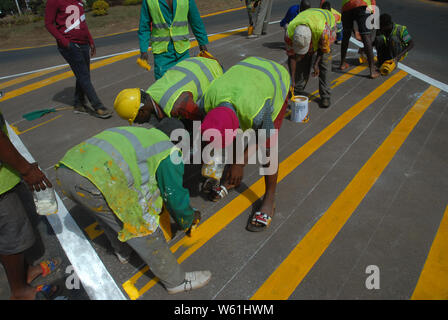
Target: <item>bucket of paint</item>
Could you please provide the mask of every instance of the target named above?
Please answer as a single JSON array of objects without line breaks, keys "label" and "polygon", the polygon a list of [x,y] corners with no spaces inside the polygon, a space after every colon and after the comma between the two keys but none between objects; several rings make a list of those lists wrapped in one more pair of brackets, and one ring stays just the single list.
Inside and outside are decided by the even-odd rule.
[{"label": "bucket of paint", "polygon": [[291,114],[291,120],[297,123],[303,122],[302,123],[308,122],[309,119],[308,114],[308,104],[309,100],[308,97],[299,95],[297,96],[292,96],[290,104],[292,113]]}]

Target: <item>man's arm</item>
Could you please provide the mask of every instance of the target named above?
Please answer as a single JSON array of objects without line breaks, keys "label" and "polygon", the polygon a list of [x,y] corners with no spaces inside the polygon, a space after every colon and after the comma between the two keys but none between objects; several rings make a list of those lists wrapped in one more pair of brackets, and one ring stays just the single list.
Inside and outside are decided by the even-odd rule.
[{"label": "man's arm", "polygon": [[183,187],[183,181],[184,167],[183,163],[178,164],[174,164],[168,156],[160,164],[156,172],[156,177],[159,189],[165,205],[170,214],[180,227],[184,230],[188,230],[192,224],[195,212],[190,205],[190,200],[189,191]]},{"label": "man's arm", "polygon": [[408,52],[414,48],[414,41],[411,39],[407,44],[406,48],[405,49],[405,50],[398,55],[396,59],[397,59],[398,62],[401,58],[403,56],[408,53]]},{"label": "man's arm", "polygon": [[146,55],[146,59],[144,60],[147,60],[147,53],[150,41],[151,35],[150,22],[151,24],[151,17],[149,13],[149,9],[146,0],[143,0],[142,3],[140,15],[140,18],[138,34],[140,50],[142,57],[145,53]]},{"label": "man's arm", "polygon": [[38,191],[46,189],[46,186],[51,187],[53,186],[50,182],[38,167],[37,163],[30,164],[17,150],[6,135],[0,130],[0,161],[4,164],[6,164],[17,171],[28,185],[30,189]]},{"label": "man's arm", "polygon": [[196,38],[201,49],[202,50],[206,50],[205,44],[206,45],[209,43],[207,34],[201,17],[198,9],[194,0],[189,0],[189,5],[188,20],[191,27],[192,31]]},{"label": "man's arm", "polygon": [[48,0],[45,9],[45,25],[46,29],[50,32],[61,45],[67,48],[69,46],[70,42],[70,41],[65,38],[63,34],[62,35],[56,27],[55,24],[57,12],[57,0]]}]

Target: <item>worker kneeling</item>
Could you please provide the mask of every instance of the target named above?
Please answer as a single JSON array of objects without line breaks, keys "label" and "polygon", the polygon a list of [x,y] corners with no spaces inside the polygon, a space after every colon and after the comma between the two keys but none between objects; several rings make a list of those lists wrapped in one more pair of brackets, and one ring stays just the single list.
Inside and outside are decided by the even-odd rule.
[{"label": "worker kneeling", "polygon": [[57,166],[56,175],[64,194],[93,215],[103,229],[118,256],[130,256],[131,247],[149,267],[155,276],[159,278],[170,294],[196,289],[206,285],[211,277],[211,273],[207,271],[184,272],[169,247],[159,226],[159,215],[164,204],[171,215],[181,228],[187,232],[200,220],[200,213],[191,208],[189,201],[189,192],[182,186],[184,169],[183,163],[175,164],[171,161],[171,154],[180,152],[168,138],[172,130],[183,127],[180,121],[175,119],[166,119],[160,123],[159,128],[125,127],[110,128],[77,145],[68,151]]},{"label": "worker kneeling", "polygon": [[[265,147],[267,152],[268,163],[264,164],[264,168],[270,168],[274,158],[277,165],[271,170],[262,171],[265,176],[266,190],[260,210],[254,213],[248,221],[247,230],[252,231],[264,231],[270,224],[275,211],[274,204],[278,172],[277,135],[283,120],[289,98],[290,77],[288,71],[278,63],[267,59],[256,57],[249,57],[233,66],[220,77],[214,81],[204,95],[203,104],[206,115],[201,125],[201,131],[203,138],[207,131],[218,133],[224,147],[233,143],[233,151],[238,150],[237,142],[234,132],[240,128],[244,132],[252,129],[256,134],[257,140],[254,148]],[[240,161],[234,159],[224,179],[216,177],[221,180],[219,185],[212,189],[210,196],[213,200],[218,200],[227,195],[228,190],[239,185],[242,180],[244,167],[250,158],[249,151],[255,149],[249,144],[240,155]],[[262,136],[268,139],[263,142]]]},{"label": "worker kneeling", "polygon": [[114,108],[118,115],[131,123],[144,123],[149,122],[152,114],[154,114],[158,120],[168,117],[180,118],[190,120],[201,120],[204,114],[199,105],[204,93],[213,81],[221,76],[223,73],[222,67],[216,59],[200,57],[195,57],[186,59],[180,62],[175,66],[171,68],[158,80],[149,87],[146,92],[138,88],[122,90],[115,99]]},{"label": "worker kneeling", "polygon": [[374,44],[377,50],[378,62],[380,66],[380,71],[382,75],[389,75],[397,66],[399,61],[403,60],[407,55],[410,50],[414,47],[414,43],[410,35],[406,26],[393,23],[391,16],[388,14],[382,14],[380,17],[380,29]]}]

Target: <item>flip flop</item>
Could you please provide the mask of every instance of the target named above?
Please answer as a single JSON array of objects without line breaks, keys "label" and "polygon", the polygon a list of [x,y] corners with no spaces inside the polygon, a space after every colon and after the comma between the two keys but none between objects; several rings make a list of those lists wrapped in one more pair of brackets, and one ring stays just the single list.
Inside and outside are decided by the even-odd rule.
[{"label": "flip flop", "polygon": [[253,232],[260,232],[266,230],[270,225],[272,221],[272,217],[267,214],[260,211],[257,211],[252,214],[247,224],[246,230]]},{"label": "flip flop", "polygon": [[36,300],[49,300],[59,294],[61,290],[59,286],[53,285],[40,285],[36,287]]},{"label": "flip flop", "polygon": [[42,261],[39,264],[43,272],[39,274],[34,278],[30,281],[30,283],[32,282],[40,277],[46,277],[51,274],[56,272],[59,268],[61,264],[62,260],[58,257],[54,257],[54,258]]}]

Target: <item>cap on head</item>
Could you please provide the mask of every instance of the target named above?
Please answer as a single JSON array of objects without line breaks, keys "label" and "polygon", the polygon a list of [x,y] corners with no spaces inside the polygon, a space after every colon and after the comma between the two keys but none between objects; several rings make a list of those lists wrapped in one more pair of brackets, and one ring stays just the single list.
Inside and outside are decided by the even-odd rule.
[{"label": "cap on head", "polygon": [[136,117],[141,106],[141,93],[139,88],[131,88],[129,89],[125,89],[120,92],[117,96],[114,102],[114,108],[118,115],[122,118],[129,121],[130,124],[132,125]]},{"label": "cap on head", "polygon": [[303,55],[307,53],[309,50],[312,35],[311,30],[308,26],[304,25],[300,25],[295,29],[293,37],[293,48],[295,53],[299,55]]}]

